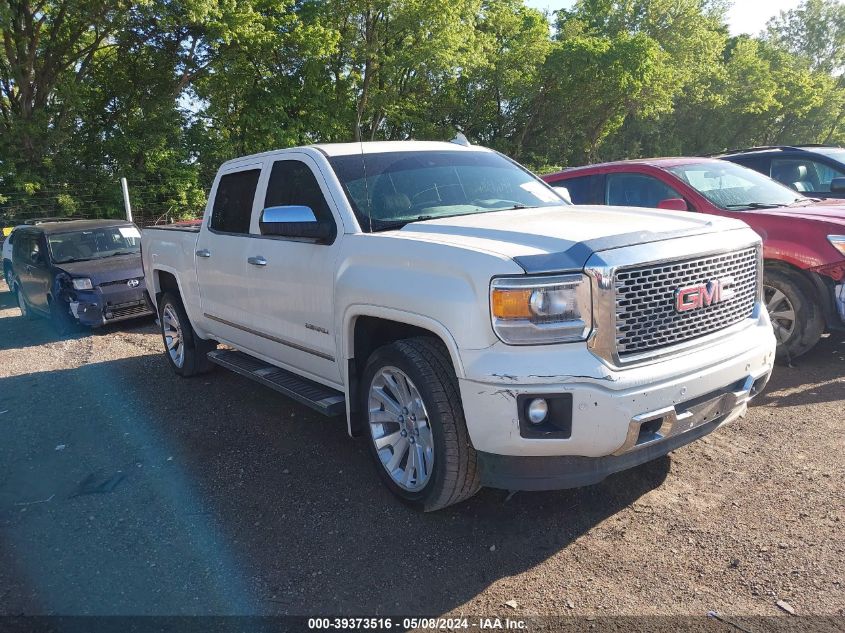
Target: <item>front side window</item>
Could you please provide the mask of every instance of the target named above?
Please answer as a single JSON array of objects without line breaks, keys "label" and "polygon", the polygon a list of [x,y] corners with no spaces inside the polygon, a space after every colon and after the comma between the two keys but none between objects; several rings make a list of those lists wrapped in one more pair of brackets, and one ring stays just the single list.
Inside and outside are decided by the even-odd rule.
[{"label": "front side window", "polygon": [[718,162],[692,163],[670,167],[666,169],[695,189],[715,205],[725,210],[746,210],[756,208],[771,208],[784,206],[808,200],[799,196],[796,192],[753,170],[725,161]]},{"label": "front side window", "polygon": [[515,209],[567,205],[547,184],[509,160],[493,152],[481,151],[445,151],[390,152],[330,157],[330,162],[341,183],[362,228],[366,231],[395,229],[414,221]]},{"label": "front side window", "polygon": [[295,160],[281,160],[274,163],[268,184],[263,208],[278,206],[299,205],[310,207],[319,222],[333,223],[334,221],[325,198],[312,171],[305,163]]},{"label": "front side window", "polygon": [[225,233],[248,234],[257,185],[260,174],[260,169],[252,169],[223,175],[219,181],[212,210],[212,214],[209,226],[211,230]]},{"label": "front side window", "polygon": [[793,189],[800,192],[830,192],[831,181],[836,178],[845,176],[845,171],[839,170],[822,162],[801,158],[789,158],[785,159],[772,159],[771,174],[772,178]]},{"label": "front side window", "polygon": [[30,235],[21,235],[15,242],[13,246],[13,257],[19,261],[32,261],[33,255],[37,255],[38,249],[37,239]]},{"label": "front side window", "polygon": [[136,254],[140,252],[141,235],[138,229],[132,225],[125,226],[114,226],[53,234],[48,235],[48,242],[53,261],[58,264],[76,261],[85,261],[110,257]]},{"label": "front side window", "polygon": [[657,208],[661,201],[672,198],[684,198],[679,193],[656,178],[644,174],[616,173],[607,175],[607,189],[606,204],[613,206],[627,206]]}]

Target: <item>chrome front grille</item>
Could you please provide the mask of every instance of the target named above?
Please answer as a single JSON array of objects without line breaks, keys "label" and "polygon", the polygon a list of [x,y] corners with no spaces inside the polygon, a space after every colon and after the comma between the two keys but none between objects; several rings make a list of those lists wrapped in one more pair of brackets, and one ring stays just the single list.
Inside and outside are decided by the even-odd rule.
[{"label": "chrome front grille", "polygon": [[[758,257],[756,247],[703,257],[635,267],[617,269],[614,279],[616,298],[616,348],[620,360],[630,355],[646,353],[692,340],[731,326],[750,317],[753,313],[758,287]],[[681,288],[731,278],[730,291],[722,302],[682,312],[676,310],[676,292]]]}]

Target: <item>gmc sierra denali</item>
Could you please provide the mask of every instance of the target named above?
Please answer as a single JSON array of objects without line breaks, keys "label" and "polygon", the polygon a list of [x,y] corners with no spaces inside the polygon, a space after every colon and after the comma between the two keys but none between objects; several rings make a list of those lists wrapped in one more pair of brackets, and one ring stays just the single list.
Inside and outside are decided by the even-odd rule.
[{"label": "gmc sierra denali", "polygon": [[776,341],[761,296],[761,240],[748,226],[736,220],[641,209],[581,209],[567,204],[546,184],[510,159],[483,147],[408,141],[308,146],[250,156],[224,163],[214,181],[201,225],[145,229],[141,242],[148,289],[158,312],[167,359],[176,373],[187,378],[221,364],[328,415],[345,415],[350,435],[364,435],[382,479],[396,495],[426,511],[463,501],[484,485],[518,491],[584,486],[678,448],[745,414],[748,401],[764,388],[772,369]]}]

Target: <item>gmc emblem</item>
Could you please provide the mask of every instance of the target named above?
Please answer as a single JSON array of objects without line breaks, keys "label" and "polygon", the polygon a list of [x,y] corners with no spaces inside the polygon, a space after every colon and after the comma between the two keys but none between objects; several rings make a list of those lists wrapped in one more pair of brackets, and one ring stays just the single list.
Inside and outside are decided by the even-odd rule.
[{"label": "gmc emblem", "polygon": [[734,296],[734,291],[730,288],[734,281],[733,277],[725,277],[695,285],[678,288],[675,292],[675,308],[677,312],[685,312],[714,305],[727,300]]}]

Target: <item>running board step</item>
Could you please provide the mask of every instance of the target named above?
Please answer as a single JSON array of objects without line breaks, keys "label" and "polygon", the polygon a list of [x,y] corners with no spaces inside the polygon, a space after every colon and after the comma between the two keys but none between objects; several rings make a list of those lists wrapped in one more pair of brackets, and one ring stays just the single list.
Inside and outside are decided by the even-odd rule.
[{"label": "running board step", "polygon": [[219,350],[208,353],[209,360],[225,368],[258,382],[327,416],[343,415],[345,411],[345,397],[341,392],[304,378],[284,369],[272,365],[241,352],[229,350]]}]

